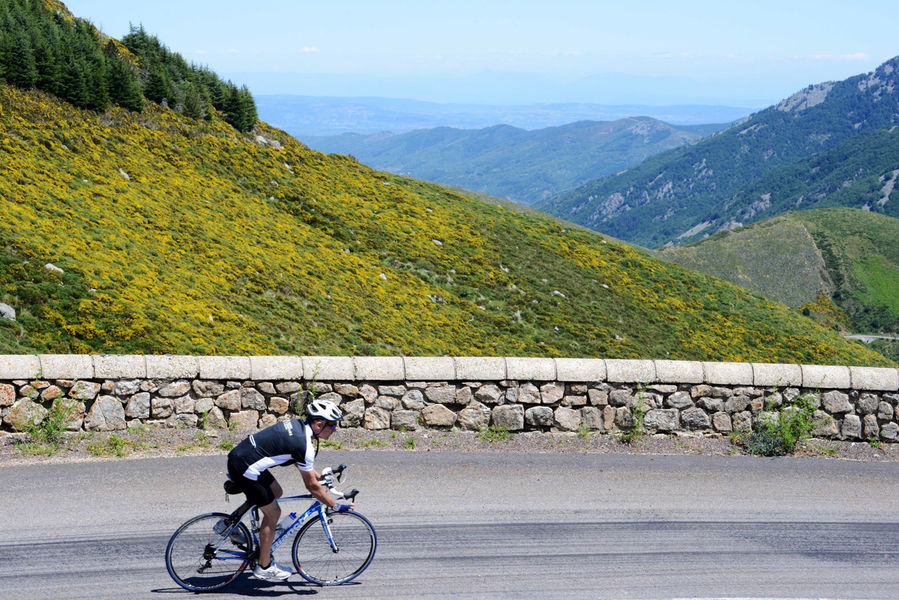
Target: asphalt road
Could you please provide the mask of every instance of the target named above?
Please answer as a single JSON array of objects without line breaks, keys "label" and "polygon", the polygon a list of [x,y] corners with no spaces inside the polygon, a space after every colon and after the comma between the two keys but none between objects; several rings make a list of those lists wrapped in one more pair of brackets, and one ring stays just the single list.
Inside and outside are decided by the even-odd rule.
[{"label": "asphalt road", "polygon": [[[336,588],[312,588],[296,576],[284,583],[270,583],[244,578],[210,598],[307,596],[353,598],[899,598],[899,464],[812,459],[761,459],[746,457],[356,451],[326,452],[318,464],[350,463],[350,486],[362,489],[357,508],[377,526],[380,547],[371,567],[353,584]],[[201,512],[233,509],[220,490],[225,458],[210,456],[0,467],[0,586],[0,598],[192,598],[168,579],[162,554],[169,536],[182,521]],[[279,479],[288,491],[299,491],[300,479],[293,469],[279,469]]]}]

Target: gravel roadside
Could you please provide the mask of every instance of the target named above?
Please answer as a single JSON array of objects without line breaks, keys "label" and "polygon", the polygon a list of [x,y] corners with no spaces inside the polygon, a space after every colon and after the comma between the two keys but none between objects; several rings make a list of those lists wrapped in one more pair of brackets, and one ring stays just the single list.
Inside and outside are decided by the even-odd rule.
[{"label": "gravel roadside", "polygon": [[[626,443],[615,435],[601,434],[530,433],[510,434],[501,432],[425,431],[406,432],[348,429],[340,431],[325,447],[350,450],[435,452],[444,451],[488,452],[595,453],[674,455],[737,455],[746,453],[726,436],[646,434]],[[31,441],[27,434],[0,434],[0,466],[96,460],[119,460],[133,458],[166,457],[205,454],[225,454],[247,434],[220,430],[210,431],[175,429],[159,427],[104,433],[69,433],[56,447]],[[899,444],[870,444],[866,442],[842,442],[812,439],[802,443],[794,456],[828,458],[840,460],[899,462]]]}]

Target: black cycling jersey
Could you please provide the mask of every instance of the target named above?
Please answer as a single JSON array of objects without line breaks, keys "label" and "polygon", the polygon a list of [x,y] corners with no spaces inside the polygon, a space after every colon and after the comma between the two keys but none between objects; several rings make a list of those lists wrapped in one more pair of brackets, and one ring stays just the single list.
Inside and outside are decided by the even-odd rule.
[{"label": "black cycling jersey", "polygon": [[229,470],[236,465],[237,474],[254,481],[264,472],[273,467],[294,464],[302,471],[312,471],[315,453],[312,430],[309,425],[298,418],[278,423],[249,436],[229,452]]}]

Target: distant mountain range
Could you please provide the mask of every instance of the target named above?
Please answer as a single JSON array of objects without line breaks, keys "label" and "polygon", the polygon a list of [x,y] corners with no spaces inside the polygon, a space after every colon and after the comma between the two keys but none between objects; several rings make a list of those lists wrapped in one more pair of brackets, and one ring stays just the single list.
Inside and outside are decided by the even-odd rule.
[{"label": "distant mountain range", "polygon": [[685,243],[790,210],[849,205],[899,217],[899,191],[896,187],[899,167],[899,56],[872,72],[841,81],[815,85],[703,141],[654,156],[628,171],[591,181],[539,204],[537,208],[619,238],[648,247]]},{"label": "distant mountain range", "polygon": [[540,104],[513,106],[470,104],[449,104],[402,99],[367,97],[324,97],[285,95],[256,95],[255,99],[260,118],[303,141],[308,136],[333,136],[345,133],[370,134],[388,132],[399,134],[415,130],[442,127],[466,129],[479,129],[502,124],[529,130],[563,125],[584,120],[611,121],[629,117],[646,116],[677,125],[700,125],[708,123],[730,123],[748,116],[754,109],[741,107],[698,105],[654,106],[644,105],[608,105],[577,103]]},{"label": "distant mountain range", "polygon": [[377,169],[456,186],[525,204],[532,204],[598,176],[626,169],[657,153],[693,142],[725,127],[725,125],[675,126],[647,117],[639,117],[607,122],[584,121],[531,131],[504,125],[472,130],[443,127],[415,131],[399,135],[385,133],[368,135],[349,134],[333,137],[304,137],[303,141],[314,149],[329,153],[348,154]]}]

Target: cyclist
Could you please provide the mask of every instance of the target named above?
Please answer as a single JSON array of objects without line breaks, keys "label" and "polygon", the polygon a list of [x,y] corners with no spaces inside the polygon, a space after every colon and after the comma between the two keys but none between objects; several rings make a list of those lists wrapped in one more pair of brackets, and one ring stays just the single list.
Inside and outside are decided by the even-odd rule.
[{"label": "cyclist", "polygon": [[275,500],[282,496],[283,490],[270,471],[271,467],[295,464],[309,493],[332,511],[342,512],[354,508],[354,504],[344,501],[335,501],[319,482],[321,475],[313,467],[316,449],[312,440],[328,440],[337,428],[343,414],[336,404],[327,400],[314,400],[306,407],[306,421],[296,419],[283,421],[249,436],[232,449],[228,455],[228,474],[247,498],[240,511],[256,504],[263,514],[259,535],[259,555],[253,575],[257,578],[267,580],[284,580],[293,573],[276,564],[271,553],[271,547],[281,513],[280,504]]}]

